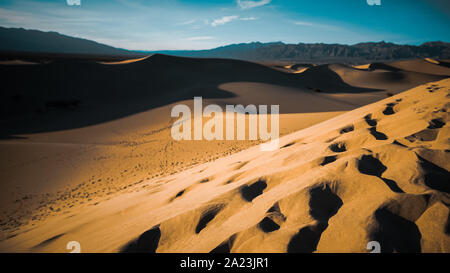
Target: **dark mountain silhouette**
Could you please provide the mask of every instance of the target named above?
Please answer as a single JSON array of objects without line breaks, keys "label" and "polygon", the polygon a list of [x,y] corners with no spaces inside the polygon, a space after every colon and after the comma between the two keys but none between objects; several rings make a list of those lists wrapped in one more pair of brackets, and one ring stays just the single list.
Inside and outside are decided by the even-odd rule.
[{"label": "dark mountain silhouette", "polygon": [[0,52],[22,52],[45,53],[61,54],[96,55],[136,55],[136,53],[134,52],[116,48],[95,42],[90,40],[72,37],[60,34],[56,32],[46,32],[35,30],[28,30],[21,28],[8,28],[0,27]]},{"label": "dark mountain silhouette", "polygon": [[78,55],[113,56],[140,56],[151,53],[157,53],[185,57],[212,58],[225,58],[255,61],[289,61],[323,63],[335,62],[356,63],[421,58],[450,59],[450,43],[440,42],[428,42],[419,46],[409,45],[399,45],[391,43],[379,42],[360,43],[355,45],[325,44],[320,43],[314,44],[285,44],[281,42],[265,43],[258,42],[229,45],[208,50],[188,51],[130,51],[109,46],[85,39],[72,37],[54,32],[46,32],[35,30],[26,30],[22,28],[8,28],[0,27],[0,52],[4,56],[16,55],[22,57],[19,53],[73,54]]},{"label": "dark mountain silhouette", "polygon": [[234,44],[209,50],[191,51],[160,51],[157,53],[188,57],[217,58],[228,58],[258,61],[283,61],[314,62],[318,63],[323,62],[341,62],[352,63],[378,61],[386,61],[406,59],[425,58],[450,59],[450,43],[438,42],[431,42],[425,43],[419,46],[407,45],[399,45],[391,43],[381,42],[360,43],[355,45],[325,44],[320,43],[314,44],[285,44],[281,42],[267,43],[254,42],[246,44]]}]

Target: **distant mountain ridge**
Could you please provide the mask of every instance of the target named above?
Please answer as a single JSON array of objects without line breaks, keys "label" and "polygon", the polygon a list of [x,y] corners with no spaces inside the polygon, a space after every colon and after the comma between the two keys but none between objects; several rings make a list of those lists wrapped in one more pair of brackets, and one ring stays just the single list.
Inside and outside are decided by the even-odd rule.
[{"label": "distant mountain ridge", "polygon": [[190,57],[229,58],[248,60],[271,61],[297,61],[312,62],[352,61],[356,62],[371,61],[384,61],[404,59],[423,58],[450,59],[450,43],[440,42],[428,42],[419,46],[409,45],[400,45],[383,42],[375,42],[361,43],[353,45],[329,44],[318,43],[316,44],[285,44],[281,42],[269,43],[264,43],[256,42],[244,44],[235,44],[216,48],[210,50],[188,51],[162,51],[152,52],[179,56]]},{"label": "distant mountain ridge", "polygon": [[28,30],[21,28],[8,28],[0,27],[0,51],[7,52],[22,52],[45,53],[67,54],[106,55],[136,55],[136,52],[120,49],[93,41],[86,39],[72,37],[55,32],[47,32],[36,30]]},{"label": "distant mountain ridge", "polygon": [[265,43],[257,42],[228,45],[208,50],[149,51],[131,51],[117,48],[85,39],[72,37],[54,32],[46,32],[35,30],[28,30],[21,28],[8,28],[0,27],[0,52],[18,52],[41,53],[99,55],[120,56],[139,56],[147,54],[157,53],[185,57],[212,58],[225,58],[255,61],[289,61],[323,63],[335,62],[354,63],[390,61],[404,59],[425,58],[450,59],[450,43],[442,42],[428,42],[419,46],[409,45],[401,45],[383,42],[369,42],[352,45],[330,44],[317,43],[313,44],[287,44],[280,42]]}]

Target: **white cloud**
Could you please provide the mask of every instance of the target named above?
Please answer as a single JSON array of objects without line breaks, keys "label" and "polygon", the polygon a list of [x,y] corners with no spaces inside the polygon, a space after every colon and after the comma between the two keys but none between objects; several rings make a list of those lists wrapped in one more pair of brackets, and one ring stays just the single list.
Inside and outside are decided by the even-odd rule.
[{"label": "white cloud", "polygon": [[194,19],[193,20],[189,20],[187,21],[178,23],[177,25],[189,25],[194,23],[198,20]]},{"label": "white cloud", "polygon": [[237,3],[238,7],[244,10],[266,5],[270,3],[271,1],[271,0],[249,1],[251,0],[237,0]]},{"label": "white cloud", "polygon": [[309,26],[313,26],[313,23],[301,21],[295,21],[294,24],[297,25]]},{"label": "white cloud", "polygon": [[257,20],[257,18],[253,17],[243,17],[239,19],[245,21],[250,21]]},{"label": "white cloud", "polygon": [[191,37],[187,38],[187,40],[192,41],[198,41],[211,40],[215,38],[211,36],[200,36],[198,37]]},{"label": "white cloud", "polygon": [[5,23],[9,24],[26,23],[34,22],[34,20],[32,16],[32,14],[24,12],[19,12],[0,8],[0,21],[3,25]]},{"label": "white cloud", "polygon": [[225,16],[219,19],[215,19],[211,24],[211,26],[215,27],[219,25],[223,25],[239,18],[238,16],[234,15],[232,16]]},{"label": "white cloud", "polygon": [[333,25],[324,24],[320,23],[303,21],[292,21],[292,23],[299,26],[303,26],[316,28],[330,30],[342,31],[342,30],[339,26]]}]

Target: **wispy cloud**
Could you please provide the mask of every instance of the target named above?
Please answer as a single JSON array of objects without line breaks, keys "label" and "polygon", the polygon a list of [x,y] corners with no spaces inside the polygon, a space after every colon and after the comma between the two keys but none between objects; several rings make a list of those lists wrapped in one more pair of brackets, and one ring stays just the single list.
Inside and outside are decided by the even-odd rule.
[{"label": "wispy cloud", "polygon": [[237,0],[237,3],[238,7],[244,10],[262,6],[269,4],[271,1],[271,0],[249,1],[251,0]]},{"label": "wispy cloud", "polygon": [[215,38],[211,36],[200,36],[198,37],[191,37],[187,38],[187,40],[192,41],[198,41],[211,40]]},{"label": "wispy cloud", "polygon": [[[11,27],[20,27],[32,29],[51,30],[57,30],[56,24],[57,26],[75,25],[79,26],[88,24],[105,23],[112,20],[104,18],[97,13],[90,13],[84,12],[85,16],[81,16],[81,13],[76,12],[70,13],[62,9],[57,9],[49,10],[45,13],[39,12],[34,13],[29,11],[12,10],[0,8],[0,25]],[[56,20],[58,23],[54,24]]]},{"label": "wispy cloud", "polygon": [[[259,19],[255,17],[241,17],[234,15],[232,16],[225,16],[219,19],[216,19],[212,21],[210,25],[214,27],[221,25],[223,25],[232,21],[236,20],[247,21],[251,21]],[[209,24],[207,20],[206,19],[206,24]]]},{"label": "wispy cloud", "polygon": [[294,24],[296,25],[309,26],[313,26],[314,24],[310,22],[300,21],[295,21]]},{"label": "wispy cloud", "polygon": [[219,19],[215,19],[211,24],[211,26],[215,27],[219,25],[223,25],[230,22],[238,19],[240,17],[235,15],[234,15],[232,16],[225,16]]},{"label": "wispy cloud", "polygon": [[238,19],[245,21],[250,21],[257,20],[257,18],[253,17],[243,17]]},{"label": "wispy cloud", "polygon": [[293,24],[298,26],[302,26],[309,27],[318,28],[326,30],[334,30],[338,31],[343,29],[336,25],[335,25],[319,23],[315,22],[301,21],[296,20],[298,21],[292,21]]},{"label": "wispy cloud", "polygon": [[26,23],[34,21],[33,20],[28,18],[32,18],[32,14],[24,12],[20,12],[8,10],[6,9],[0,8],[0,22],[3,24],[7,24]]},{"label": "wispy cloud", "polygon": [[190,20],[178,23],[177,25],[190,25],[196,22],[197,20],[195,19],[191,19],[193,20]]}]

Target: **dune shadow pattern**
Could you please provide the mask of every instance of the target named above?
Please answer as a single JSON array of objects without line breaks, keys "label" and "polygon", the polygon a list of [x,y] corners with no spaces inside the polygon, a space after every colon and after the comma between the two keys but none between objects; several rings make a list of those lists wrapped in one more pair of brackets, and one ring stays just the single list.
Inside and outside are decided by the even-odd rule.
[{"label": "dune shadow pattern", "polygon": [[364,88],[352,86],[346,83],[339,75],[339,74],[332,70],[326,63],[325,65],[319,65],[308,68],[307,70],[300,74],[299,78],[309,87],[313,87],[317,90],[320,90],[321,92],[334,93],[344,92],[349,93],[377,92],[384,91],[380,89],[368,88]]},{"label": "dune shadow pattern", "polygon": [[388,138],[384,133],[377,131],[376,126],[372,126],[374,127],[369,128],[370,133],[377,139],[375,140],[387,140]]},{"label": "dune shadow pattern", "polygon": [[281,227],[279,225],[270,218],[269,217],[265,217],[258,225],[261,230],[266,233],[269,233],[277,230]]},{"label": "dune shadow pattern", "polygon": [[[155,54],[145,60],[121,65],[104,65],[91,60],[58,59],[46,64],[27,65],[0,65],[0,71],[3,80],[2,87],[3,91],[0,95],[0,115],[3,121],[0,131],[0,138],[10,138],[15,135],[63,130],[85,127],[113,120],[198,96],[205,98],[224,98],[235,97],[233,93],[220,89],[221,84],[233,82],[251,82],[271,84],[306,90],[308,85],[314,86],[326,82],[328,86],[322,86],[320,90],[328,92],[368,92],[377,90],[352,87],[344,82],[337,74],[327,67],[323,67],[306,75],[300,76],[275,70],[266,66],[250,62],[228,59],[201,59],[177,57],[159,54]],[[320,77],[324,72],[329,79],[325,81]]]},{"label": "dune shadow pattern", "polygon": [[450,182],[449,184],[450,173],[446,169],[442,168],[435,164],[418,155],[417,156],[419,159],[419,163],[421,167],[424,171],[424,181],[425,185],[432,189],[450,194]]},{"label": "dune shadow pattern", "polygon": [[311,253],[315,251],[319,242],[321,235],[327,228],[329,219],[335,215],[343,204],[343,202],[339,196],[333,192],[329,185],[326,184],[315,187],[310,190],[310,199],[309,203],[310,209],[309,213],[317,222],[317,223],[305,226],[300,229],[297,234],[294,235],[289,242],[287,248],[287,253]]},{"label": "dune shadow pattern", "polygon": [[379,241],[381,248],[381,252],[386,253],[391,253],[395,252],[400,253],[421,253],[421,239],[422,237],[419,229],[415,223],[393,213],[386,208],[383,207],[376,210],[374,215],[379,227],[371,235],[371,240]]},{"label": "dune shadow pattern", "polygon": [[218,206],[214,206],[208,209],[202,214],[198,223],[196,227],[195,231],[197,234],[201,232],[208,224],[208,223],[212,221],[216,216],[223,208],[222,204]]},{"label": "dune shadow pattern", "polygon": [[347,146],[345,142],[338,142],[331,144],[329,147],[330,150],[337,153],[341,153],[347,151]]},{"label": "dune shadow pattern", "polygon": [[235,234],[231,236],[230,237],[215,248],[214,249],[209,252],[211,253],[230,253],[235,239],[236,238],[236,234]]},{"label": "dune shadow pattern", "polygon": [[50,238],[45,240],[31,248],[33,250],[39,249],[47,246],[54,242],[66,234],[62,233],[54,236]]},{"label": "dune shadow pattern", "polygon": [[382,177],[382,175],[387,169],[387,167],[382,164],[380,160],[370,155],[363,155],[358,161],[358,162],[357,166],[359,171],[363,174],[379,177],[393,192],[399,193],[403,193],[404,192],[397,184],[394,180],[392,180]]},{"label": "dune shadow pattern", "polygon": [[137,239],[130,242],[121,249],[120,252],[125,253],[155,253],[158,246],[161,235],[161,231],[158,225],[141,234]]},{"label": "dune shadow pattern", "polygon": [[253,200],[254,199],[263,193],[264,189],[266,189],[267,185],[266,181],[262,179],[259,180],[250,185],[244,185],[244,186],[240,188],[240,193],[241,191],[242,198],[248,202],[252,202]]},{"label": "dune shadow pattern", "polygon": [[331,156],[328,156],[324,157],[322,162],[319,164],[322,166],[324,166],[331,163],[335,162],[337,160],[337,156],[335,155]]}]

